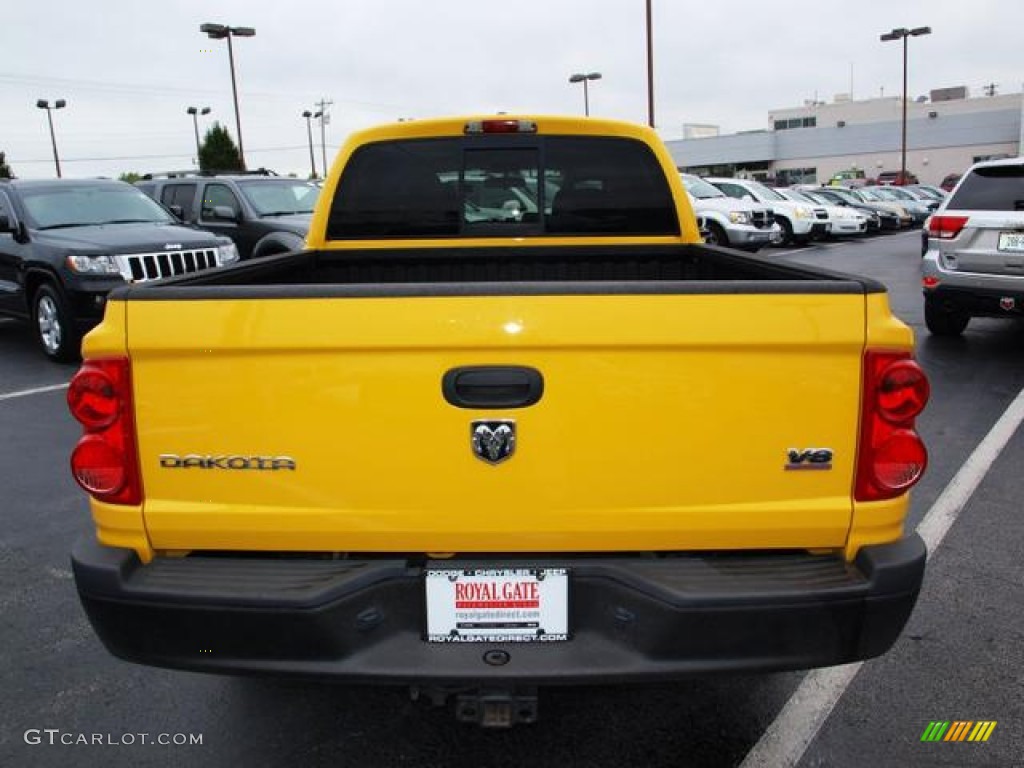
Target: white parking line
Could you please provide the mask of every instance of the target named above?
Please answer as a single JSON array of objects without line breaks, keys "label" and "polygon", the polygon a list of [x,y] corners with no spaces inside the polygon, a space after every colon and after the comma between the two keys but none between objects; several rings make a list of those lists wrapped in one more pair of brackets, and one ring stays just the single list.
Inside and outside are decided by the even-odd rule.
[{"label": "white parking line", "polygon": [[[857,663],[815,670],[808,673],[778,715],[744,759],[740,768],[758,768],[765,766],[790,768],[798,763],[824,723],[864,663]],[[1013,401],[940,495],[917,528],[928,549],[928,557],[932,556],[965,506],[1024,419],[1024,390],[1021,390]]]},{"label": "white parking line", "polygon": [[12,399],[67,389],[69,385],[67,382],[63,384],[50,386],[18,391],[4,394],[0,394],[0,401]]}]

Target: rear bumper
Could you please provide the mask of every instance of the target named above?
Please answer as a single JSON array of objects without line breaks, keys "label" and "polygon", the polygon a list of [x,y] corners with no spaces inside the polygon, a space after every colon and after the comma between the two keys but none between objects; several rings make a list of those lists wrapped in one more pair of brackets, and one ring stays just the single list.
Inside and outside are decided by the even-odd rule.
[{"label": "rear bumper", "polygon": [[[107,548],[83,538],[71,557],[81,600],[96,631],[112,654],[139,663],[209,672],[291,674],[363,683],[426,684],[558,684],[638,681],[728,671],[805,668],[843,663],[882,654],[894,643],[909,616],[922,583],[926,554],[922,540],[916,534],[894,543],[863,548],[852,565],[838,558],[797,554],[691,554],[667,557],[507,557],[499,565],[557,565],[570,567],[570,641],[558,643],[431,644],[424,641],[424,569],[403,559],[329,560],[211,557],[158,560],[143,566],[130,550]],[[507,664],[490,667],[483,657],[495,647],[508,652]],[[443,561],[444,568],[465,567],[474,563]]]},{"label": "rear bumper", "polygon": [[[989,285],[958,285],[954,286],[942,284],[935,288],[923,290],[926,298],[952,311],[965,312],[973,316],[982,316],[1002,318],[1024,317],[1024,280],[1010,278],[1003,282],[1016,282],[1022,285],[1002,287],[993,287]],[[939,272],[943,279],[947,279],[951,273]],[[989,284],[1000,282],[997,278],[984,281]]]}]

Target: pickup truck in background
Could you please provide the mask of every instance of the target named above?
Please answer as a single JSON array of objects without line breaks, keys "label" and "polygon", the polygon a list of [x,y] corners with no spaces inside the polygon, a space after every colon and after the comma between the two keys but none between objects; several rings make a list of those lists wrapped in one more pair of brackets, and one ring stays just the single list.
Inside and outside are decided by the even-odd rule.
[{"label": "pickup truck in background", "polygon": [[102,319],[107,293],[118,286],[209,269],[236,261],[239,254],[230,240],[183,225],[131,185],[118,181],[99,179],[77,180],[0,180],[0,314],[31,321],[42,351],[54,361],[73,361],[79,356],[81,336]]},{"label": "pickup truck in background", "polygon": [[320,188],[315,182],[275,176],[266,171],[255,171],[247,174],[196,174],[191,172],[148,175],[136,183],[137,187],[187,223],[232,239],[238,248],[241,260],[302,249]]},{"label": "pickup truck in background", "polygon": [[696,215],[704,219],[703,236],[705,243],[754,252],[778,239],[781,233],[779,226],[774,223],[774,214],[770,208],[729,197],[720,190],[697,176],[689,174],[680,174],[683,184],[689,196],[691,205]]},{"label": "pickup truck in background", "polygon": [[[880,283],[703,244],[678,172],[662,141],[647,127],[599,119],[502,115],[400,122],[353,134],[342,148],[314,213],[307,249],[156,284],[121,287],[110,297],[104,322],[85,339],[85,361],[67,397],[84,433],[71,459],[74,476],[90,496],[96,534],[78,542],[71,557],[80,600],[109,651],[134,662],[208,672],[286,674],[358,683],[404,685],[438,703],[455,693],[455,713],[463,720],[502,727],[537,718],[537,686],[672,679],[713,672],[805,668],[871,658],[892,646],[916,602],[927,556],[920,536],[903,531],[910,490],[925,470],[926,452],[914,424],[928,397],[928,382],[912,356],[912,333],[892,315]],[[467,206],[465,179],[485,178],[489,204]]]}]

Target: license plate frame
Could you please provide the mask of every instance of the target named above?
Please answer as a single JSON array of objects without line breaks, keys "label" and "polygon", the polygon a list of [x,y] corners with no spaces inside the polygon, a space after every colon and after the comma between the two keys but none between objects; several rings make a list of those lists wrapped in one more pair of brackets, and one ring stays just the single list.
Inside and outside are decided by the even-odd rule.
[{"label": "license plate frame", "polygon": [[1024,232],[1015,232],[1003,231],[999,233],[998,240],[997,249],[1002,252],[1017,253],[1024,253]]},{"label": "license plate frame", "polygon": [[563,567],[445,567],[427,567],[424,574],[425,640],[432,643],[493,643],[564,642],[571,639],[569,621],[570,576],[568,569]]}]

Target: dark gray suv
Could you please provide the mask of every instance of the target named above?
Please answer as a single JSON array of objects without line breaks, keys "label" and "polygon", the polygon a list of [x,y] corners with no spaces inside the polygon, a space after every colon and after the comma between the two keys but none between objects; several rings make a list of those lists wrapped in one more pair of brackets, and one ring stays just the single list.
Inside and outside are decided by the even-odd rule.
[{"label": "dark gray suv", "polygon": [[310,226],[311,216],[321,188],[313,182],[299,179],[280,177],[261,172],[246,174],[206,174],[191,172],[182,172],[147,176],[135,183],[137,187],[188,223],[217,234],[229,237],[236,243],[242,260],[300,249]]},{"label": "dark gray suv", "polygon": [[977,163],[966,172],[948,197],[928,220],[926,247],[922,264],[925,318],[928,329],[935,335],[948,336],[962,334],[973,316],[1004,317],[1024,317],[1024,157]]}]

